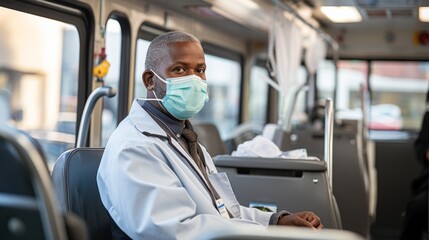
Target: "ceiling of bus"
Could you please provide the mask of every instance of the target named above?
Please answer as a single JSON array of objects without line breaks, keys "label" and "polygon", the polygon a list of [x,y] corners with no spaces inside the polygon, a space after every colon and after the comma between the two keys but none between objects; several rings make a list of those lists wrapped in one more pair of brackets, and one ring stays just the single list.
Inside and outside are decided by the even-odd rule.
[{"label": "ceiling of bus", "polygon": [[266,32],[265,30],[247,23],[244,17],[242,18],[231,19],[232,14],[229,16],[225,13],[214,11],[210,0],[147,0],[147,1],[164,8],[168,10],[173,10],[174,12],[178,12],[186,16],[193,18],[206,24],[230,33],[236,35],[242,36],[243,38],[257,40],[266,40]]},{"label": "ceiling of bus", "polygon": [[[425,6],[429,5],[429,0],[308,0],[307,2],[314,7],[315,10],[313,14],[314,17],[325,26],[334,28],[338,27],[345,28],[365,28],[384,27],[394,25],[397,27],[407,27],[419,25],[423,25],[425,24],[418,21],[418,6]],[[327,5],[348,6],[352,5],[356,6],[363,17],[363,21],[359,23],[351,23],[347,24],[341,23],[339,24],[333,23],[324,16],[319,9],[319,6]]]},{"label": "ceiling of bus", "polygon": [[[398,28],[421,27],[428,28],[428,23],[419,23],[418,16],[418,6],[429,5],[429,0],[281,0],[290,5],[300,4],[301,6],[306,5],[307,8],[313,9],[313,17],[321,24],[322,28],[329,29],[356,29],[360,30],[380,28]],[[265,0],[176,0],[146,0],[149,2],[194,18],[206,24],[225,31],[240,35],[247,39],[259,40],[266,41],[266,33],[268,29],[269,12],[276,6],[271,1]],[[363,21],[359,23],[333,23],[322,14],[319,9],[323,5],[355,5],[363,16]],[[259,5],[259,9],[252,10],[251,14],[235,17],[246,1],[255,3]],[[233,9],[230,13],[223,11],[215,11],[214,6],[220,2],[226,2],[226,8]],[[261,19],[265,19],[265,26],[261,26]]]}]

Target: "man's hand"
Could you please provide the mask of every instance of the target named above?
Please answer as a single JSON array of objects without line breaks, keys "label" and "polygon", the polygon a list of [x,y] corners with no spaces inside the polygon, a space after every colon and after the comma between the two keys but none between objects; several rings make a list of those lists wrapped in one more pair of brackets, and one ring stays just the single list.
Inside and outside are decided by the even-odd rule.
[{"label": "man's hand", "polygon": [[278,222],[278,225],[282,225],[297,226],[306,227],[314,229],[323,229],[323,225],[322,225],[319,217],[315,214],[313,212],[305,211],[306,212],[301,212],[288,215],[285,215],[280,218]]}]

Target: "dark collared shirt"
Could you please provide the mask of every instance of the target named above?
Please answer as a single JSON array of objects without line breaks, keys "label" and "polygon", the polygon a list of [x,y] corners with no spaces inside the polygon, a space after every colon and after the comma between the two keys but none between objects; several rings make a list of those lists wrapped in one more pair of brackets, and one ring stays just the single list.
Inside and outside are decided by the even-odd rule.
[{"label": "dark collared shirt", "polygon": [[171,134],[175,135],[170,137],[178,139],[180,138],[182,134],[185,127],[185,126],[184,122],[182,122],[176,119],[170,115],[160,110],[154,106],[154,105],[147,101],[145,101],[142,107],[161,120],[172,132],[167,132],[167,134]]},{"label": "dark collared shirt", "polygon": [[145,100],[142,107],[152,115],[156,117],[158,120],[158,122],[162,122],[164,126],[161,126],[168,135],[173,138],[177,140],[189,154],[188,143],[182,136],[184,130],[187,125],[185,124],[191,125],[189,121],[188,120],[182,121],[178,120],[168,113],[165,112],[159,109],[149,102]]}]

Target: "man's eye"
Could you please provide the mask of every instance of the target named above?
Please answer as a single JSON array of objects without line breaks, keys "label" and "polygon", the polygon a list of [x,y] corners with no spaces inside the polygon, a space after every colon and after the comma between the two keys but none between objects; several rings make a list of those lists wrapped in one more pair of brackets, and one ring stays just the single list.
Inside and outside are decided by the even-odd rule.
[{"label": "man's eye", "polygon": [[205,73],[206,69],[204,68],[200,68],[196,70],[198,71],[196,72],[201,73]]},{"label": "man's eye", "polygon": [[183,67],[177,67],[172,70],[177,73],[182,73],[186,71]]}]

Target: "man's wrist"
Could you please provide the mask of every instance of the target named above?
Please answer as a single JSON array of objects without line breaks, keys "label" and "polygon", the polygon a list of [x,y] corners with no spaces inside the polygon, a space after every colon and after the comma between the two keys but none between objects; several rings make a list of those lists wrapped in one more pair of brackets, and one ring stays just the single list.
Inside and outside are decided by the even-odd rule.
[{"label": "man's wrist", "polygon": [[290,215],[292,214],[288,211],[284,210],[281,211],[273,214],[270,219],[270,223],[268,224],[273,225],[278,225],[280,218],[284,216]]}]

